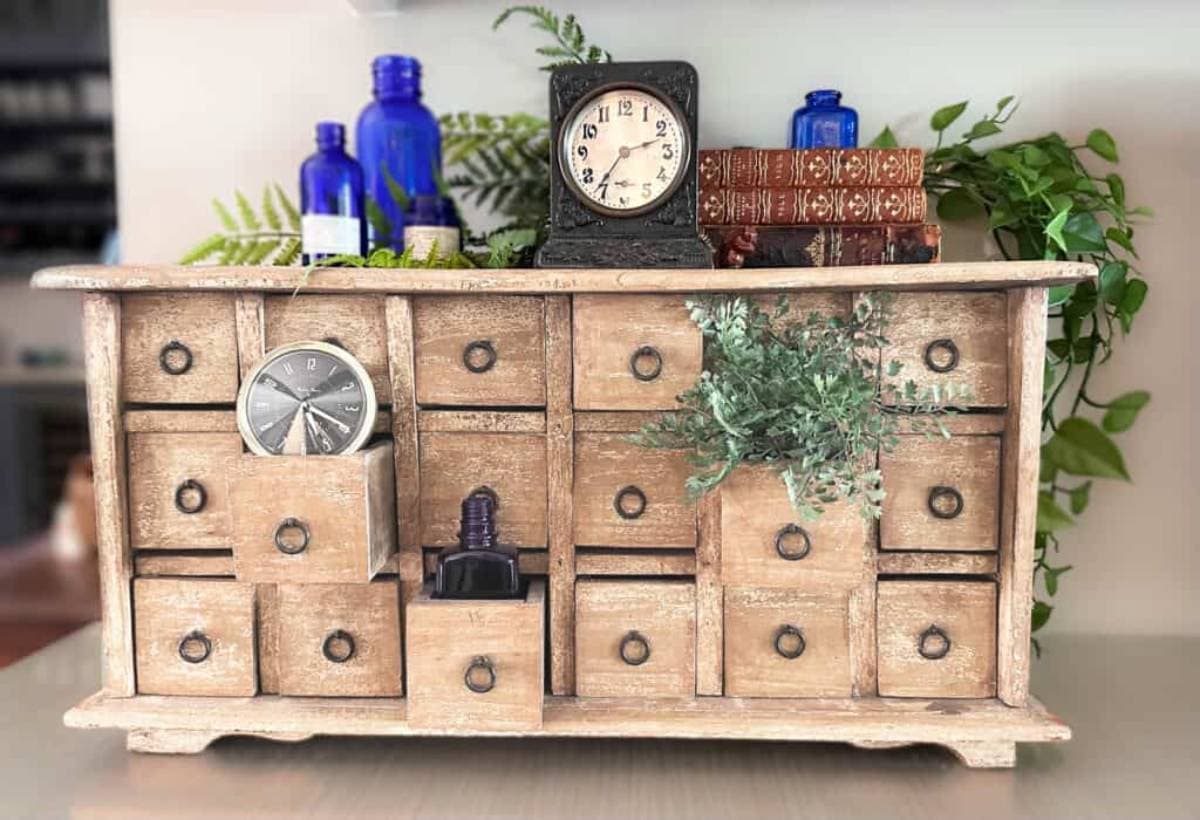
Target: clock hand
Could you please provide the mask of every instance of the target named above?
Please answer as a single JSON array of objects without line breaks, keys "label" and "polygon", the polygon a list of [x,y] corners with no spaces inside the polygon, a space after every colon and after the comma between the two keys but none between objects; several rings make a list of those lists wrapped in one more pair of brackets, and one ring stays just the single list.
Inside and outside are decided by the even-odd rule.
[{"label": "clock hand", "polygon": [[349,433],[351,429],[348,425],[322,410],[318,407],[310,404],[308,407],[308,411],[319,416],[334,424],[340,430],[344,433]]},{"label": "clock hand", "polygon": [[629,149],[624,146],[620,147],[616,158],[610,167],[597,184],[596,187],[598,189],[605,184],[616,167],[619,162],[627,155]]},{"label": "clock hand", "polygon": [[309,407],[304,410],[306,422],[315,439],[322,445],[325,452],[327,453],[331,451],[333,447],[332,441],[308,411]]},{"label": "clock hand", "polygon": [[630,151],[635,150],[643,149],[652,145],[658,142],[663,138],[656,138],[644,142],[629,149]]}]

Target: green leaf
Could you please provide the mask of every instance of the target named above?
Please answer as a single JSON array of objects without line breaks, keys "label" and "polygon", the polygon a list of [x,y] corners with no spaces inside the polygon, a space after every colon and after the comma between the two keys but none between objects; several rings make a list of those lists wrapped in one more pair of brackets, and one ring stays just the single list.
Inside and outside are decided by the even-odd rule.
[{"label": "green leaf", "polygon": [[885,126],[881,132],[871,141],[868,147],[875,148],[893,148],[898,147],[898,141],[889,126]]},{"label": "green leaf", "polygon": [[1103,252],[1107,250],[1103,232],[1101,226],[1092,213],[1086,212],[1078,212],[1070,215],[1064,225],[1062,233],[1066,250],[1071,253]]},{"label": "green leaf", "polygon": [[988,137],[1002,132],[1002,128],[993,121],[985,118],[977,122],[964,134],[964,138],[969,141]]},{"label": "green leaf", "polygon": [[996,105],[996,111],[998,114],[1003,112],[1006,107],[1016,98],[1012,95],[1007,95],[999,100]]},{"label": "green leaf", "polygon": [[271,190],[270,186],[266,186],[263,191],[261,206],[264,220],[271,231],[282,231],[282,221],[279,214],[272,200]]},{"label": "green leaf", "polygon": [[1115,142],[1111,135],[1103,129],[1096,128],[1089,133],[1086,140],[1086,146],[1095,153],[1110,162],[1118,163],[1118,154]]},{"label": "green leaf", "polygon": [[1128,281],[1118,307],[1119,311],[1131,317],[1139,311],[1145,300],[1148,290],[1148,284],[1141,278]]},{"label": "green leaf", "polygon": [[1104,264],[1100,270],[1098,278],[1100,295],[1109,305],[1115,305],[1119,303],[1125,290],[1125,280],[1128,269],[1128,265],[1124,262],[1118,261],[1113,261]]},{"label": "green leaf", "polygon": [[1053,307],[1061,305],[1071,297],[1075,290],[1075,285],[1066,285],[1050,287],[1048,295],[1048,306]]},{"label": "green leaf", "polygon": [[930,125],[933,130],[939,132],[944,130],[956,120],[964,112],[968,105],[967,100],[953,105],[946,106],[937,110],[932,116],[930,121]]},{"label": "green leaf", "polygon": [[1068,250],[1063,232],[1068,219],[1070,215],[1069,209],[1059,211],[1045,227],[1043,233],[1052,241],[1064,252]]},{"label": "green leaf", "polygon": [[301,218],[298,210],[286,194],[280,185],[276,183],[274,188],[278,201],[286,217],[290,231],[299,232],[301,229]]},{"label": "green leaf", "polygon": [[[243,224],[248,231],[257,231],[261,229],[261,223],[254,211],[248,199],[239,191],[235,191],[235,201]],[[237,261],[233,264],[239,264]]]},{"label": "green leaf", "polygon": [[1080,417],[1071,417],[1062,422],[1051,439],[1044,444],[1042,450],[1043,456],[1064,472],[1072,475],[1130,480],[1120,449],[1115,444],[1106,434],[1091,422]]},{"label": "green leaf", "polygon": [[1058,578],[1073,568],[1070,564],[1066,566],[1056,568],[1047,566],[1044,570],[1044,583],[1047,593],[1051,596],[1056,596],[1058,589]]},{"label": "green leaf", "polygon": [[1123,208],[1125,203],[1125,188],[1123,178],[1115,173],[1106,175],[1105,180],[1108,186],[1110,194],[1113,200],[1118,206]]},{"label": "green leaf", "polygon": [[1036,529],[1041,532],[1052,532],[1067,527],[1073,526],[1075,522],[1070,515],[1057,504],[1052,493],[1043,491],[1038,493],[1037,518]]},{"label": "green leaf", "polygon": [[1071,350],[1071,343],[1068,339],[1062,338],[1056,338],[1047,341],[1046,345],[1047,349],[1060,361],[1065,359],[1070,356]]},{"label": "green leaf", "polygon": [[226,239],[223,234],[217,233],[208,237],[188,250],[179,260],[179,265],[191,265],[204,260],[223,249]]},{"label": "green leaf", "polygon": [[1043,450],[1040,455],[1039,464],[1039,483],[1046,484],[1053,483],[1057,475],[1057,466],[1050,461]]},{"label": "green leaf", "polygon": [[1150,399],[1150,394],[1143,390],[1136,390],[1121,395],[1108,404],[1106,412],[1102,420],[1102,426],[1107,432],[1114,433],[1124,432],[1134,424],[1140,411],[1146,406]]},{"label": "green leaf", "polygon": [[226,232],[236,233],[238,230],[238,224],[226,206],[218,198],[212,198],[212,206]]},{"label": "green leaf", "polygon": [[1031,612],[1031,631],[1035,632],[1044,627],[1049,620],[1054,607],[1039,600],[1035,600]]},{"label": "green leaf", "polygon": [[1137,255],[1135,248],[1132,242],[1132,230],[1122,230],[1116,227],[1109,227],[1105,232],[1106,239],[1118,245],[1128,252],[1136,257]]},{"label": "green leaf", "polygon": [[1090,492],[1093,482],[1089,480],[1069,491],[1069,502],[1070,510],[1072,515],[1078,515],[1082,513],[1088,505],[1090,498]]},{"label": "green leaf", "polygon": [[938,197],[936,209],[937,214],[940,218],[950,221],[961,220],[984,215],[984,207],[963,188],[953,188]]}]

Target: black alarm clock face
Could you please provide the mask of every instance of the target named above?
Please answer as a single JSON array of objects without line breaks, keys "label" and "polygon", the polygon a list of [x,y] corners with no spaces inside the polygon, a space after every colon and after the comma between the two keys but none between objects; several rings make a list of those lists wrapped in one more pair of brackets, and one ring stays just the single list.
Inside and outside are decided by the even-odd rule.
[{"label": "black alarm clock face", "polygon": [[271,350],[243,383],[238,397],[237,416],[239,429],[250,450],[261,455],[294,454],[329,455],[348,453],[359,449],[370,435],[376,412],[376,403],[372,382],[362,365],[344,349],[324,342],[301,342]]},{"label": "black alarm clock face", "polygon": [[559,139],[562,174],[566,182],[589,208],[613,216],[634,216],[657,207],[672,195],[684,178],[690,149],[687,124],[683,114],[673,102],[646,89],[631,85],[602,87],[579,101],[565,117]]}]

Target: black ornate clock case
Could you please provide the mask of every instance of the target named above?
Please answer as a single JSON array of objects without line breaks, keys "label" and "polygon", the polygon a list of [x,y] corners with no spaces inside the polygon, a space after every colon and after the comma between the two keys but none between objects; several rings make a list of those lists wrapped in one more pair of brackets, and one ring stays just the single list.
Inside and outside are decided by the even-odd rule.
[{"label": "black ornate clock case", "polygon": [[[572,268],[712,268],[714,252],[697,227],[697,132],[698,76],[693,66],[681,61],[650,62],[602,63],[565,66],[555,69],[550,78],[551,175],[550,186],[550,221],[548,237],[537,253],[535,263],[539,267]],[[687,160],[681,184],[656,208],[633,216],[619,217],[599,213],[579,198],[564,180],[561,164],[560,136],[576,103],[605,87],[638,86],[676,105],[688,130]]]}]

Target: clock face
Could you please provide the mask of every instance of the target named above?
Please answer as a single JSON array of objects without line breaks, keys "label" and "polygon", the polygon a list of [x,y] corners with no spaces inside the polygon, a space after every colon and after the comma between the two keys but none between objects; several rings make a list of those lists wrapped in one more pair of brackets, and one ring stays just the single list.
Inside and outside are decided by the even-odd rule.
[{"label": "clock face", "polygon": [[370,433],[376,410],[374,390],[368,375],[360,363],[342,348],[324,342],[302,342],[272,350],[245,381],[239,393],[237,413],[239,428],[250,450],[262,455],[294,454],[328,455],[352,452],[362,446]]},{"label": "clock face", "polygon": [[637,87],[618,87],[605,90],[580,102],[565,120],[560,136],[562,175],[589,208],[615,216],[633,216],[661,205],[679,186],[687,167],[690,147],[687,124],[675,106],[656,95]]}]

